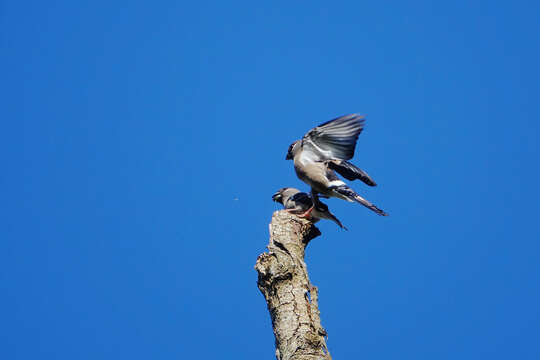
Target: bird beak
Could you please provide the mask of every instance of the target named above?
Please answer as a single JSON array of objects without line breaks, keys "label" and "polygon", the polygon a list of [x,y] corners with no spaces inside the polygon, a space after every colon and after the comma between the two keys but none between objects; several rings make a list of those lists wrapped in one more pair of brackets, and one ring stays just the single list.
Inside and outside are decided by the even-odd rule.
[{"label": "bird beak", "polygon": [[290,152],[288,153],[287,154],[285,159],[288,160],[292,160],[293,158],[292,154]]},{"label": "bird beak", "polygon": [[280,192],[276,192],[276,193],[272,195],[272,200],[275,202],[280,202],[282,197],[281,193]]}]

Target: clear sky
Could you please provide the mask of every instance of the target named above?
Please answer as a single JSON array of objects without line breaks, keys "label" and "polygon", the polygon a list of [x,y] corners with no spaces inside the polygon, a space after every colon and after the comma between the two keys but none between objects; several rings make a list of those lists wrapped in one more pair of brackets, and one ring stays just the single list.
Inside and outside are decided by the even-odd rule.
[{"label": "clear sky", "polygon": [[368,117],[353,162],[368,172],[380,186],[371,189],[358,181],[350,185],[391,215],[382,219],[360,205],[332,199],[326,203],[350,230],[342,231],[332,222],[319,222],[323,235],[310,243],[306,257],[312,282],[319,287],[322,322],[329,335],[328,346],[335,359],[540,359],[540,323],[539,138],[540,94],[539,5],[538,1],[356,1],[264,2],[242,1],[5,1],[0,4],[1,119],[2,187],[0,265],[0,359],[274,359],[274,339],[264,299],[256,287],[255,261],[268,242],[268,223],[277,206],[270,197],[280,187],[292,186],[307,190],[285,157],[289,144],[315,125],[344,114],[358,112]]}]

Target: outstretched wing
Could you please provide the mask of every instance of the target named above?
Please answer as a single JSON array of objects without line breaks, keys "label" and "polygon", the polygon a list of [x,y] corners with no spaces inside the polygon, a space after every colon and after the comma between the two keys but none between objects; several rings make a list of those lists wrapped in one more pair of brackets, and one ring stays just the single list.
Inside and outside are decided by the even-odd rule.
[{"label": "outstretched wing", "polygon": [[354,155],[357,140],[360,133],[362,132],[365,121],[363,117],[357,114],[350,114],[326,122],[312,129],[303,136],[302,143],[302,147],[303,151],[307,152],[306,156],[314,161],[322,161],[335,159],[344,160],[350,160]]}]

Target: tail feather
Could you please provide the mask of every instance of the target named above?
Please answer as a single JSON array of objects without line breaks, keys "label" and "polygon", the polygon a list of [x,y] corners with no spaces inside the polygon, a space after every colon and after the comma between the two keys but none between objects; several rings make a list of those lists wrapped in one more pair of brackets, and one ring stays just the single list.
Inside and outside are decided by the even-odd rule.
[{"label": "tail feather", "polygon": [[343,229],[348,230],[339,220],[334,214],[330,212],[328,206],[320,201],[319,201],[318,197],[315,193],[313,197],[314,201],[314,204],[316,213],[318,217],[330,220],[336,223],[339,227]]},{"label": "tail feather", "polygon": [[327,207],[323,208],[319,206],[315,208],[316,210],[316,217],[333,221],[334,222],[341,228],[345,230],[348,230],[334,214],[329,211]]},{"label": "tail feather", "polygon": [[348,231],[347,227],[344,226],[337,217],[330,212],[328,214],[329,220],[331,220],[333,221],[341,228]]},{"label": "tail feather", "polygon": [[333,169],[346,179],[352,181],[358,179],[370,186],[375,186],[377,185],[369,175],[364,171],[353,164],[347,161],[343,160],[332,160],[327,162],[329,168]]},{"label": "tail feather", "polygon": [[373,204],[359,195],[352,189],[345,185],[340,185],[342,186],[335,187],[334,190],[344,197],[349,201],[354,201],[359,203],[378,214],[382,216],[388,216],[388,214],[383,211]]}]

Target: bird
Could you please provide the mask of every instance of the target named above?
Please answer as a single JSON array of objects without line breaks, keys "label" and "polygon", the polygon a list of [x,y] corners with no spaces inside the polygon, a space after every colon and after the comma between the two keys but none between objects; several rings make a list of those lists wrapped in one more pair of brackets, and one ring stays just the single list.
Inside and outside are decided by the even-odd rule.
[{"label": "bird", "polygon": [[[343,229],[348,230],[335,215],[330,212],[327,204],[322,203],[317,197],[314,204],[313,199],[310,195],[295,188],[285,187],[278,190],[272,197],[273,201],[281,203],[288,212],[295,214],[301,217],[305,217],[309,219],[313,222],[317,222],[321,219],[327,219],[334,222]],[[312,211],[306,215],[306,211],[313,207]]]},{"label": "bird", "polygon": [[311,194],[314,198],[319,194],[329,197],[336,197],[351,202],[359,203],[381,216],[387,216],[388,214],[358,194],[336,175],[336,171],[347,180],[360,180],[369,186],[376,186],[375,181],[364,171],[348,161],[353,158],[358,137],[363,130],[365,121],[364,117],[358,114],[348,114],[328,121],[310,130],[299,140],[293,142],[288,149],[286,160],[293,160],[295,171],[299,179],[311,186]]}]

